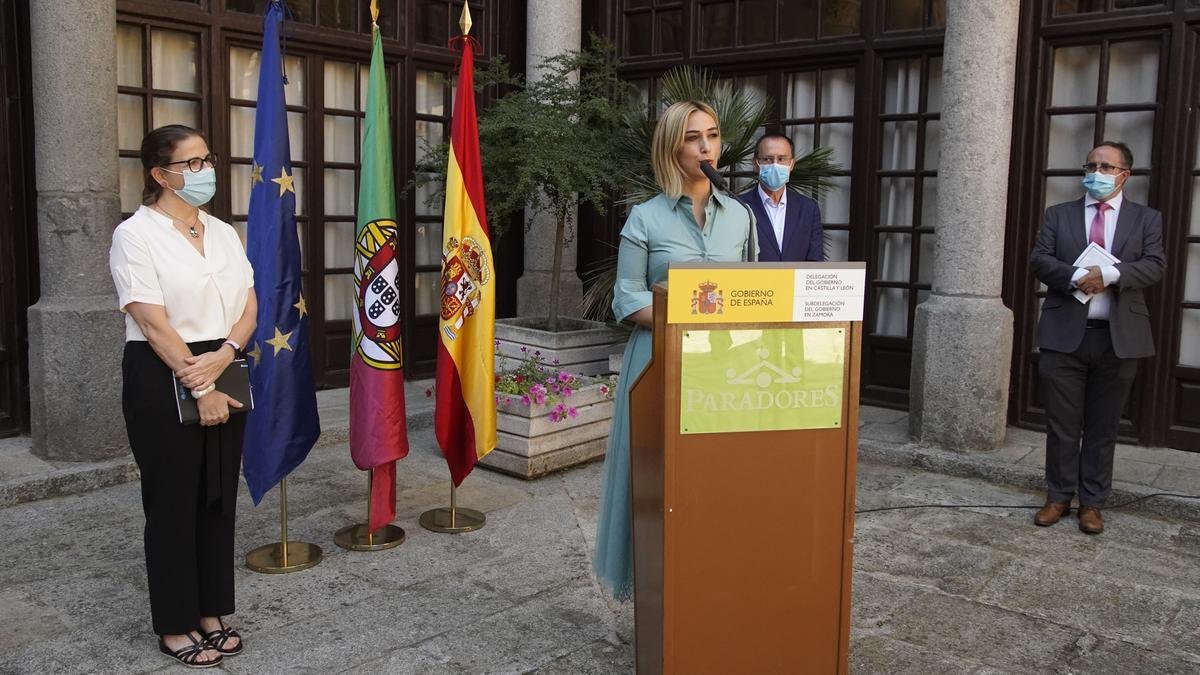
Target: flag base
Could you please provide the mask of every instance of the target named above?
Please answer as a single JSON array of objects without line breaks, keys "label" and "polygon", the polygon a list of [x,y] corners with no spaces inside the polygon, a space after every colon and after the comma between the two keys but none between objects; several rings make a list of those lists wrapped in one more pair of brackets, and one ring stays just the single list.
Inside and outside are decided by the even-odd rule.
[{"label": "flag base", "polygon": [[407,535],[403,529],[390,524],[386,525],[372,533],[368,529],[368,524],[356,524],[342,528],[335,533],[335,543],[341,548],[354,551],[376,551],[390,549],[398,546],[404,542]]},{"label": "flag base", "polygon": [[285,544],[279,542],[261,546],[246,554],[246,567],[256,572],[270,574],[280,574],[301,571],[317,565],[323,558],[323,551],[318,545],[297,541],[290,541]]},{"label": "flag base", "polygon": [[484,514],[476,510],[464,508],[447,508],[443,507],[429,510],[421,514],[419,522],[425,529],[439,533],[460,533],[478,530],[484,526],[486,519]]}]

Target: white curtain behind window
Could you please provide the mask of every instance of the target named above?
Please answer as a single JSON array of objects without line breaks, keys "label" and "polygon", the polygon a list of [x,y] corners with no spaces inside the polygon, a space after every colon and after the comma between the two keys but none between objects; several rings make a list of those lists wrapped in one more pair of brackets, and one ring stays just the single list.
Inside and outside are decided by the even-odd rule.
[{"label": "white curtain behind window", "polygon": [[[1178,365],[1200,368],[1200,309],[1181,309],[1180,343],[1178,357]],[[1185,302],[1200,302],[1200,243],[1188,243],[1187,247],[1184,291],[1183,298]],[[1200,176],[1194,176],[1191,209],[1191,221],[1189,225],[1189,235],[1195,237],[1200,236]],[[1197,164],[1195,168],[1200,169],[1200,135],[1198,135],[1195,155]]]},{"label": "white curtain behind window", "polygon": [[[885,86],[884,113],[918,113],[921,78],[921,63],[918,58],[888,62],[885,67]],[[914,206],[915,179],[908,177],[885,177],[880,179],[880,203],[879,224],[883,226],[912,226]],[[916,147],[917,121],[894,121],[883,123],[883,144],[880,168],[884,170],[911,170],[916,168]],[[882,280],[908,283],[911,257],[912,235],[907,233],[880,233],[877,239],[877,275]],[[878,288],[874,333],[902,337],[907,335],[908,293],[905,289]]]}]

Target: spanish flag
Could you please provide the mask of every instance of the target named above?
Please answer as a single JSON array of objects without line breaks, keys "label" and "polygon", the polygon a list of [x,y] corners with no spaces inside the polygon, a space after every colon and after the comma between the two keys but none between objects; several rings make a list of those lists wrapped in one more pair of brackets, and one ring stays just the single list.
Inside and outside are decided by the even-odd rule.
[{"label": "spanish flag", "polygon": [[486,219],[473,81],[473,52],[477,43],[469,36],[470,16],[464,4],[462,24],[464,34],[452,40],[462,44],[462,56],[457,85],[457,96],[452,120],[451,145],[446,175],[438,354],[436,380],[435,432],[455,485],[459,485],[479,460],[496,446],[496,410],[494,396],[494,336],[495,272]]}]

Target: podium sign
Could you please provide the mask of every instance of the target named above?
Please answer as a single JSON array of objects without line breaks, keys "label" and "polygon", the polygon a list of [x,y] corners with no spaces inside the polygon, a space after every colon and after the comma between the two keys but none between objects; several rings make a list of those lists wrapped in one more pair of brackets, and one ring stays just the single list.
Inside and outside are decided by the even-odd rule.
[{"label": "podium sign", "polygon": [[668,297],[668,323],[729,323],[861,321],[865,288],[865,263],[802,263],[753,263],[731,264],[717,268],[703,263],[671,264],[668,273],[668,287],[674,290]]},{"label": "podium sign", "polygon": [[667,284],[653,287],[653,342],[650,362],[632,387],[629,406],[637,669],[639,673],[848,673],[861,329],[865,275],[864,263],[691,263],[670,265]]},{"label": "podium sign", "polygon": [[840,427],[842,417],[843,377],[847,332],[840,328],[717,330],[688,330],[683,334],[681,352],[681,371],[680,434],[717,433],[827,428]]}]

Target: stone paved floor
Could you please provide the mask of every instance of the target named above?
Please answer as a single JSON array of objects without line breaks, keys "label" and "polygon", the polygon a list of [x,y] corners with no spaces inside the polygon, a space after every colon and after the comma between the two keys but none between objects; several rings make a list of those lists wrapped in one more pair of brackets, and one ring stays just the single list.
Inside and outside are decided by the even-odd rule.
[{"label": "stone paved floor", "polygon": [[[399,465],[399,521],[409,541],[388,553],[349,553],[332,545],[333,531],[363,516],[366,478],[352,467],[343,444],[318,448],[289,482],[291,537],[321,544],[328,557],[310,571],[283,576],[257,575],[238,565],[236,624],[247,636],[247,652],[222,666],[230,673],[620,673],[632,670],[632,608],[605,601],[589,572],[601,465],[593,464],[528,483],[478,469],[460,491],[460,503],[488,512],[487,528],[460,536],[434,535],[416,525],[418,513],[448,500],[446,471],[429,430],[412,433],[413,453]],[[934,509],[865,514],[858,518],[852,648],[853,673],[1200,673],[1200,522],[1161,520],[1137,513],[1111,512],[1107,534],[1088,538],[1069,521],[1045,530],[1029,525],[1029,510]],[[140,535],[142,519],[136,482],[0,510],[0,673],[133,673],[173,670],[150,636]],[[859,508],[928,502],[1034,504],[1037,493],[893,466],[860,466]],[[237,549],[244,552],[277,536],[278,506],[274,491],[257,510],[242,493]]]}]

